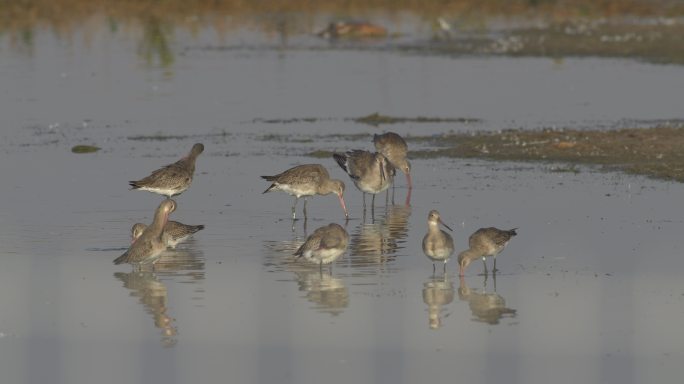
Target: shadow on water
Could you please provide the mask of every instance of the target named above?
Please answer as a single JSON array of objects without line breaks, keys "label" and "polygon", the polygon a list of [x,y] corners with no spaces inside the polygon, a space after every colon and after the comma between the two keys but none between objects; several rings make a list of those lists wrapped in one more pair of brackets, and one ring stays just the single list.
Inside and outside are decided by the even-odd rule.
[{"label": "shadow on water", "polygon": [[443,326],[443,319],[451,315],[451,313],[448,309],[447,305],[453,302],[455,290],[453,282],[449,281],[449,275],[445,274],[442,276],[431,276],[423,285],[422,297],[424,302],[428,307],[429,329],[437,329]]},{"label": "shadow on water", "polygon": [[468,303],[473,316],[472,320],[476,322],[481,322],[493,325],[499,324],[501,318],[513,318],[517,316],[517,310],[506,307],[506,303],[504,298],[496,292],[496,275],[492,276],[494,287],[494,292],[487,292],[487,283],[488,277],[484,275],[483,283],[483,287],[480,291],[476,289],[472,289],[468,286],[464,277],[460,277],[460,282],[458,290],[459,299]]},{"label": "shadow on water", "polygon": [[[153,318],[155,327],[161,330],[161,342],[164,347],[173,347],[177,342],[178,328],[174,318],[169,312],[168,301],[168,289],[165,281],[180,283],[198,283],[203,281],[205,276],[204,272],[205,264],[202,252],[194,249],[175,249],[165,251],[158,262],[154,266],[153,271],[146,271],[118,272],[114,273],[114,277],[123,282],[123,286],[131,291],[130,295],[138,298],[145,310]],[[203,297],[203,291],[200,287],[194,291],[199,294],[199,298]],[[192,238],[188,243],[193,243]]]}]

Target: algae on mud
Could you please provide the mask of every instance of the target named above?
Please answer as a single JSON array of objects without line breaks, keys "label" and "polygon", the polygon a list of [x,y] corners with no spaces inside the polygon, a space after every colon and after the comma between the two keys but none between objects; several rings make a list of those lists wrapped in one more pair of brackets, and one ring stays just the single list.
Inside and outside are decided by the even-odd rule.
[{"label": "algae on mud", "polygon": [[[609,169],[615,169],[656,178],[684,182],[684,124],[679,123],[674,125],[662,125],[651,128],[634,128],[613,130],[507,130],[499,132],[463,133],[451,133],[438,136],[408,136],[404,138],[409,142],[427,144],[435,149],[412,149],[408,155],[412,158],[433,158],[442,157],[465,158],[475,158],[506,161],[529,161],[562,162],[571,164],[599,165]],[[332,152],[317,150],[306,154],[311,157],[322,158],[332,156]],[[576,168],[572,165],[567,168],[572,172],[576,172]]]},{"label": "algae on mud", "polygon": [[71,152],[74,153],[78,154],[93,153],[98,151],[102,148],[96,146],[90,145],[76,145],[71,148]]}]

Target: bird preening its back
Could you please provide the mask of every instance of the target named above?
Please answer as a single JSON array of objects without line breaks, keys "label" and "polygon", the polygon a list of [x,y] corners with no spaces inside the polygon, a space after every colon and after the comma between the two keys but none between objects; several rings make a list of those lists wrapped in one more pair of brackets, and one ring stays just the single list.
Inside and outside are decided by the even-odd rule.
[{"label": "bird preening its back", "polygon": [[157,261],[160,254],[166,249],[166,245],[163,240],[162,236],[164,227],[167,223],[169,215],[176,210],[176,201],[169,199],[165,199],[156,210],[152,224],[145,229],[138,239],[136,239],[125,253],[114,260],[114,264],[128,263],[135,264],[152,264]]},{"label": "bird preening its back", "polygon": [[[162,235],[162,239],[167,247],[175,248],[177,244],[185,240],[195,233],[204,229],[204,225],[188,225],[175,221],[169,220],[164,227]],[[132,235],[132,242],[135,242],[142,234],[147,227],[144,223],[135,223],[131,229]]]}]

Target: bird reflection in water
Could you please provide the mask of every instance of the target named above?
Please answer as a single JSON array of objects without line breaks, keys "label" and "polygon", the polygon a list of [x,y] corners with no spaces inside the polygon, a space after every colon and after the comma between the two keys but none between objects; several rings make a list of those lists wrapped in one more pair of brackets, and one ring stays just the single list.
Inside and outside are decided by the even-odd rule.
[{"label": "bird reflection in water", "polygon": [[[303,245],[307,234],[303,236],[294,235],[292,239],[280,241],[264,241],[264,247],[266,248],[264,265],[270,272],[281,273],[285,272],[292,273],[297,284],[300,292],[304,292],[304,298],[313,304],[312,309],[321,313],[327,313],[335,316],[343,312],[349,305],[349,291],[342,278],[334,277],[329,268],[320,268],[314,264],[302,258],[298,258],[293,254]],[[339,265],[344,262],[341,256],[335,263]],[[288,278],[288,282],[293,281]]]},{"label": "bird reflection in water", "polygon": [[516,317],[516,309],[506,308],[506,303],[504,298],[496,293],[496,275],[493,276],[494,288],[494,292],[487,294],[487,276],[484,277],[482,293],[477,290],[469,288],[463,276],[460,277],[460,282],[458,292],[460,301],[467,301],[473,316],[473,321],[486,323],[492,325],[499,324],[500,319],[507,317],[512,318]]},{"label": "bird reflection in water", "polygon": [[383,217],[378,220],[371,223],[362,223],[351,236],[350,246],[351,250],[350,255],[350,259],[352,267],[358,267],[384,265],[396,258],[396,254],[398,250],[405,248],[405,243],[408,236],[408,220],[411,214],[411,207],[402,205],[394,205],[387,208]]},{"label": "bird reflection in water", "polygon": [[[123,286],[131,291],[130,295],[138,298],[147,313],[153,317],[155,327],[161,329],[161,342],[164,347],[173,347],[177,342],[178,329],[175,320],[168,312],[167,286],[162,280],[172,279],[178,282],[185,282],[198,283],[204,280],[204,259],[201,251],[186,249],[166,250],[154,267],[154,271],[133,271],[129,273],[119,272],[114,273],[114,277],[123,282]],[[202,294],[203,290],[197,286],[195,292]],[[186,243],[192,245],[192,240]]]},{"label": "bird reflection in water", "polygon": [[335,316],[343,312],[349,305],[349,291],[341,278],[333,277],[331,273],[327,270],[321,270],[309,267],[307,268],[302,268],[297,271],[293,271],[300,290],[298,291],[305,292],[305,297],[310,303],[314,304],[313,309],[322,313],[326,313]]},{"label": "bird reflection in water", "polygon": [[448,280],[448,277],[445,273],[443,276],[439,277],[432,276],[428,281],[424,283],[424,287],[422,293],[424,303],[428,305],[428,309],[429,325],[430,329],[439,329],[442,325],[442,317],[446,318],[450,315],[445,306],[449,304],[453,301],[455,291],[453,282]]},{"label": "bird reflection in water", "polygon": [[175,320],[167,312],[167,287],[156,276],[153,272],[145,271],[133,271],[129,273],[117,272],[113,275],[123,282],[124,287],[132,291],[131,296],[138,297],[140,302],[148,313],[152,315],[155,326],[161,330],[162,338],[162,343],[166,348],[176,344],[177,329],[175,325]]},{"label": "bird reflection in water", "polygon": [[168,276],[179,282],[200,282],[204,280],[205,276],[205,264],[203,252],[194,246],[196,240],[190,239],[185,242],[187,248],[179,249],[169,249],[163,253],[161,258],[155,266],[154,271],[160,276]]}]

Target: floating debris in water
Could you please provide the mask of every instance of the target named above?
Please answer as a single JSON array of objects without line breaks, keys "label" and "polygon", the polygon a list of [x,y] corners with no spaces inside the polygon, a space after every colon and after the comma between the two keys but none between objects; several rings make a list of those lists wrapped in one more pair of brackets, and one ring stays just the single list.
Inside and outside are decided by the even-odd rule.
[{"label": "floating debris in water", "polygon": [[71,152],[81,154],[86,153],[93,153],[98,151],[102,148],[96,146],[88,145],[77,145],[73,147],[72,146]]}]

